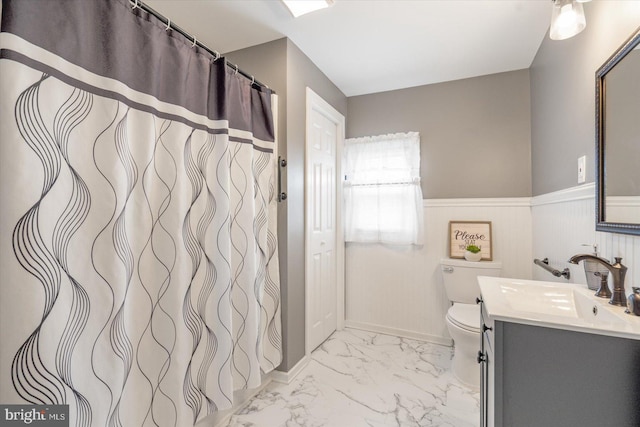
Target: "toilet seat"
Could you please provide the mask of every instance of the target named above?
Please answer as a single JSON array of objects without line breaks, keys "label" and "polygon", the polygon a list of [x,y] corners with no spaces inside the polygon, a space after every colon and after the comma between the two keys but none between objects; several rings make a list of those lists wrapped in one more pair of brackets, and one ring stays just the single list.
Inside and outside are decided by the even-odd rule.
[{"label": "toilet seat", "polygon": [[447,319],[455,326],[464,330],[475,333],[480,333],[480,306],[473,304],[468,304],[456,303],[447,311]]}]

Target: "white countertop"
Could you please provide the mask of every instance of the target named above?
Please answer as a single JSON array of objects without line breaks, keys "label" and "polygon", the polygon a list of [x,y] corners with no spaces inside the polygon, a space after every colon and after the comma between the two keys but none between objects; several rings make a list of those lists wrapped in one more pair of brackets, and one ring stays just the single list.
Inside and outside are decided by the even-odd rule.
[{"label": "white countertop", "polygon": [[488,315],[494,320],[561,329],[640,340],[640,316],[625,314],[625,307],[614,306],[609,304],[607,299],[596,297],[593,291],[589,290],[586,285],[480,276],[478,280],[482,296]]}]

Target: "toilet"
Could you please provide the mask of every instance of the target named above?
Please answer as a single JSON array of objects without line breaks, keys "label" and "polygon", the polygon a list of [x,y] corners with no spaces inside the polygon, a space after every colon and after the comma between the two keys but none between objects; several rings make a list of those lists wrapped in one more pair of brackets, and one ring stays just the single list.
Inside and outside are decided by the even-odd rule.
[{"label": "toilet", "polygon": [[452,304],[446,315],[446,323],[448,331],[454,342],[454,355],[452,363],[452,371],[456,378],[464,384],[476,390],[479,388],[480,374],[477,362],[477,355],[481,345],[480,324],[480,307],[476,302],[476,298],[480,297],[480,290],[477,280],[477,276],[500,276],[502,266],[501,262],[473,262],[455,259],[441,259],[441,266],[445,291]]}]

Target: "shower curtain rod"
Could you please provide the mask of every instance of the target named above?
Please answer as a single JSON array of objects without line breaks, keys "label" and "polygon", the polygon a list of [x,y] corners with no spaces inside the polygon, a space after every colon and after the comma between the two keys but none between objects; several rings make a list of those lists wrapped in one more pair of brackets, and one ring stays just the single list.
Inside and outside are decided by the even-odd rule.
[{"label": "shower curtain rod", "polygon": [[[216,58],[223,57],[219,52],[212,50],[200,42],[194,37],[178,26],[174,24],[170,20],[141,1],[137,0],[128,0],[133,9],[139,8],[152,15],[158,19],[166,25],[167,25],[167,30],[170,29],[179,33],[186,38],[193,41],[194,45],[203,49],[212,55]],[[270,89],[267,85],[260,82],[253,76],[238,68],[238,66],[227,61],[226,64],[236,72],[241,74],[246,78],[252,81],[252,83],[264,88]],[[276,92],[271,89],[274,94]]]}]

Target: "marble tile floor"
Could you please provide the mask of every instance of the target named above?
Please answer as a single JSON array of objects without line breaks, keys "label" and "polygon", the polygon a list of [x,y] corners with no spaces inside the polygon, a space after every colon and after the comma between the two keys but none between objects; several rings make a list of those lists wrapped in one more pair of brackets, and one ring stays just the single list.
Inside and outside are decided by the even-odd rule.
[{"label": "marble tile floor", "polygon": [[312,427],[407,426],[475,427],[479,425],[479,394],[470,390],[457,381],[450,371],[452,351],[449,347],[408,339],[351,329],[346,329],[335,333],[312,354],[310,362],[290,384],[270,383],[244,407],[231,417],[228,427],[290,427],[297,426]]}]

